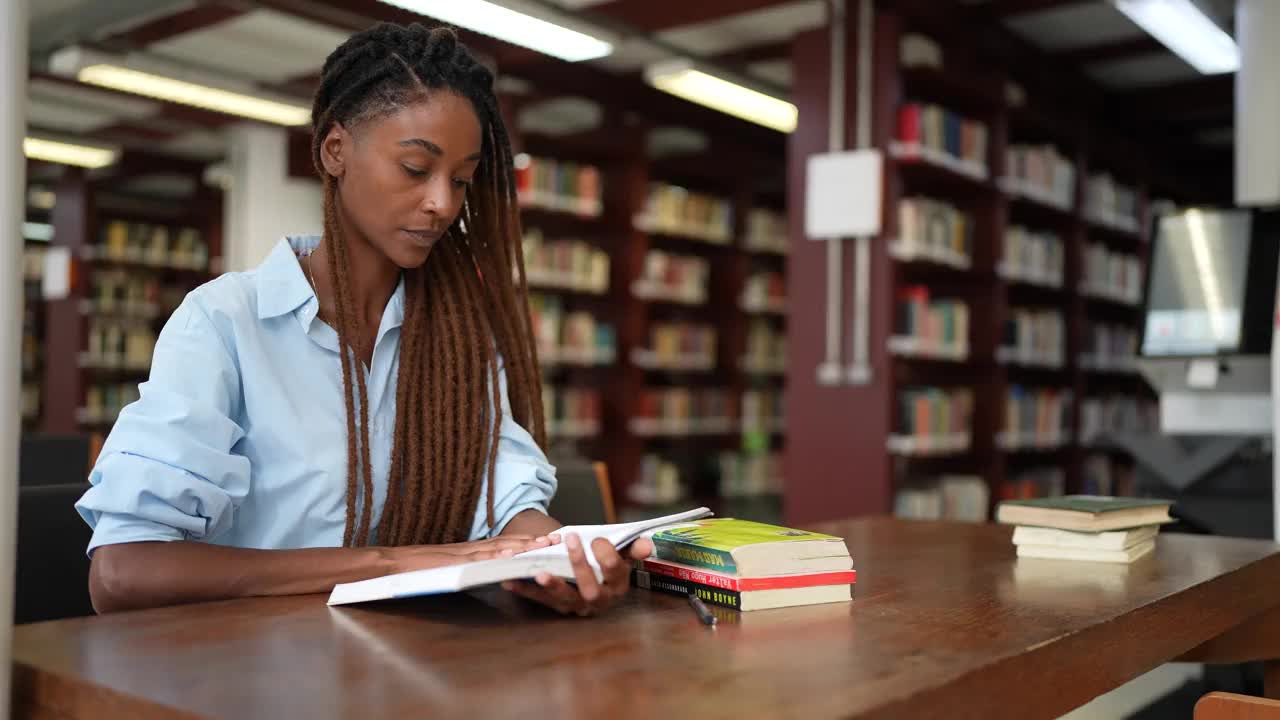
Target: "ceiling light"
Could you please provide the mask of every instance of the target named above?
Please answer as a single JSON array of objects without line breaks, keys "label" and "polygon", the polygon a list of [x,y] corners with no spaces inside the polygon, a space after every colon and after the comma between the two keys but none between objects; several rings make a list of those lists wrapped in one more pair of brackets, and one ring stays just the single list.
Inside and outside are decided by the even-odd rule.
[{"label": "ceiling light", "polygon": [[1235,73],[1240,67],[1240,53],[1234,40],[1189,0],[1113,0],[1117,9],[1197,70],[1203,74]]},{"label": "ceiling light", "polygon": [[119,154],[116,149],[72,143],[33,137],[25,137],[23,143],[24,155],[31,159],[90,168],[100,168],[114,163]]},{"label": "ceiling light", "polygon": [[81,82],[166,101],[285,126],[300,126],[310,122],[311,108],[266,99],[109,64],[94,64],[79,69],[76,76]]},{"label": "ceiling light", "polygon": [[658,89],[727,114],[786,133],[795,132],[799,113],[795,105],[789,102],[697,69],[687,60],[677,60],[653,65],[646,69],[645,76],[648,83]]},{"label": "ceiling light", "polygon": [[423,15],[571,62],[590,60],[609,55],[613,50],[613,44],[587,34],[483,0],[381,0],[387,4]]}]

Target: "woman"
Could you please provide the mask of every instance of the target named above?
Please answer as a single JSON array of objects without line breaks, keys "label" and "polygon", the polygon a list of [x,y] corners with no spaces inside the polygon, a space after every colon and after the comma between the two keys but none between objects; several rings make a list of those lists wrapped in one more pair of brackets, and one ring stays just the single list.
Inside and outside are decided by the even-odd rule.
[{"label": "woman", "polygon": [[[324,238],[286,238],[256,271],[227,274],[191,293],[166,324],[156,347],[150,380],[141,386],[141,399],[120,413],[77,508],[92,528],[90,592],[99,612],[238,597],[328,592],[336,583],[507,555],[560,541],[545,508],[555,489],[554,471],[539,448],[544,436],[539,375],[531,338],[510,147],[493,92],[493,75],[470,55],[451,30],[383,24],[351,37],[326,60],[313,108],[313,160],[324,181]],[[577,586],[547,575],[507,588],[560,611],[585,615],[607,606],[627,591],[629,564],[604,540],[591,547],[605,574],[598,584],[577,537],[564,538],[577,571]],[[632,546],[631,557],[645,557],[652,545],[644,540]]]}]

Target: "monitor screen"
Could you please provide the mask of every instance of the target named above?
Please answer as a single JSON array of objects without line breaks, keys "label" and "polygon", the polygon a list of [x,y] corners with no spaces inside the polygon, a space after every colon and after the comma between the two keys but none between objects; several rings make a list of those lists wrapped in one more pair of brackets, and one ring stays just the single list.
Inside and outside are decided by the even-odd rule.
[{"label": "monitor screen", "polygon": [[1192,356],[1234,352],[1240,349],[1250,251],[1252,215],[1247,211],[1204,211],[1193,209],[1159,218],[1152,251],[1142,354],[1150,356]]}]

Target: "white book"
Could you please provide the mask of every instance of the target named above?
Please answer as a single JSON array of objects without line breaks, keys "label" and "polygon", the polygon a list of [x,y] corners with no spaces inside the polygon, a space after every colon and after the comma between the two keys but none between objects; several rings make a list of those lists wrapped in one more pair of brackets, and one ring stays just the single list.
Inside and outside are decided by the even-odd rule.
[{"label": "white book", "polygon": [[1041,545],[1017,545],[1017,558],[1054,559],[1126,564],[1131,563],[1153,551],[1156,541],[1152,539],[1122,550],[1094,550]]},{"label": "white book", "polygon": [[[504,558],[479,561],[423,570],[398,573],[361,581],[335,585],[327,605],[341,605],[391,599],[450,593],[511,580],[532,578],[543,572],[572,580],[575,576],[566,545],[562,543]],[[562,539],[571,534],[578,534],[585,549],[597,538],[605,538],[619,549],[642,537],[647,537],[660,528],[701,518],[712,514],[709,509],[703,507],[681,513],[636,522],[605,525],[566,526],[555,531]],[[603,578],[593,553],[588,551],[586,556],[598,579]]]},{"label": "white book", "polygon": [[1018,526],[1013,533],[1013,544],[1018,545],[1036,545],[1089,550],[1101,550],[1114,551],[1123,550],[1156,537],[1159,530],[1158,524],[1130,529],[1092,533],[1031,526]]}]

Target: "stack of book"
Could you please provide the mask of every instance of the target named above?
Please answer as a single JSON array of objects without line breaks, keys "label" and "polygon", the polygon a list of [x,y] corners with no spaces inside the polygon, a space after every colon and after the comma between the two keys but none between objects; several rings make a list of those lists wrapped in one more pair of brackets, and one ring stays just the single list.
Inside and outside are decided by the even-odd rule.
[{"label": "stack of book", "polygon": [[895,315],[894,339],[890,343],[890,351],[896,354],[944,357],[951,359],[962,360],[968,357],[969,341],[969,309],[966,303],[952,299],[931,299],[928,287],[923,285],[909,285],[899,289]]},{"label": "stack of book", "polygon": [[1138,304],[1141,300],[1142,265],[1138,257],[1129,253],[1112,252],[1105,244],[1094,243],[1087,246],[1080,290],[1086,295],[1108,299],[1127,304]]},{"label": "stack of book", "polygon": [[1003,252],[998,271],[1004,279],[1057,288],[1063,285],[1064,265],[1064,253],[1062,238],[1054,232],[1036,232],[1015,224],[1006,230]]},{"label": "stack of book", "polygon": [[747,231],[744,241],[745,248],[750,251],[786,255],[789,248],[789,231],[787,225],[787,218],[785,214],[762,208],[753,208],[747,215]]},{"label": "stack of book", "polygon": [[1055,368],[1061,368],[1065,362],[1065,325],[1062,313],[1055,310],[1013,308],[1008,312],[1002,344],[997,353],[998,360],[1004,363]]},{"label": "stack of book", "polygon": [[646,232],[684,236],[715,244],[728,244],[732,237],[732,205],[724,199],[688,191],[681,187],[657,183],[651,183],[645,209],[635,220],[636,228]]},{"label": "stack of book", "polygon": [[850,601],[856,576],[848,550],[842,538],[749,521],[728,518],[704,520],[662,529],[652,534],[656,557],[647,558],[635,569],[634,580],[638,587],[680,595],[696,595],[709,604],[745,611]]},{"label": "stack of book", "polygon": [[1138,212],[1138,197],[1135,189],[1117,182],[1109,175],[1104,173],[1091,176],[1087,182],[1085,199],[1087,216],[1091,222],[1135,233],[1140,231]]},{"label": "stack of book", "polygon": [[1056,148],[1050,145],[1010,145],[1006,150],[1005,185],[1010,194],[1022,195],[1064,209],[1071,208],[1075,189],[1075,169],[1073,163],[1062,155]]},{"label": "stack of book", "polygon": [[920,156],[932,162],[941,162],[946,164],[945,159],[958,160],[957,167],[964,168],[964,172],[985,177],[987,173],[987,148],[988,134],[987,127],[982,123],[968,119],[956,113],[936,105],[925,103],[906,103],[899,109],[897,139],[904,147],[904,153],[909,157]]},{"label": "stack of book", "polygon": [[1012,537],[1019,558],[1043,558],[1129,564],[1152,552],[1160,526],[1172,521],[1169,514],[1171,502],[1166,500],[1083,495],[1054,498],[1002,502],[997,511],[998,522],[1017,526]]},{"label": "stack of book", "polygon": [[781,272],[758,272],[751,275],[746,279],[741,299],[742,309],[749,313],[781,313],[786,311],[786,293],[785,278]]},{"label": "stack of book", "polygon": [[535,228],[524,232],[523,248],[528,282],[531,286],[599,294],[605,293],[608,289],[610,266],[608,254],[587,242],[575,239],[545,240],[541,231]]},{"label": "stack of book", "polygon": [[949,203],[928,197],[908,197],[899,201],[899,236],[895,246],[895,253],[900,259],[907,260],[926,258],[962,267],[969,263],[973,244],[974,223],[972,217]]},{"label": "stack of book", "polygon": [[651,249],[646,255],[642,274],[633,286],[633,292],[639,299],[666,301],[689,304],[702,304],[706,302],[709,267],[708,261],[700,257],[676,255]]},{"label": "stack of book", "polygon": [[1029,388],[1012,384],[1008,390],[1006,401],[1006,414],[1004,428],[997,438],[997,445],[1006,450],[1057,448],[1070,440],[1071,417],[1073,394],[1071,389]]},{"label": "stack of book", "polygon": [[602,183],[599,169],[592,166],[520,155],[515,164],[515,172],[518,198],[520,206],[573,213],[589,217],[599,217],[602,212]]}]

